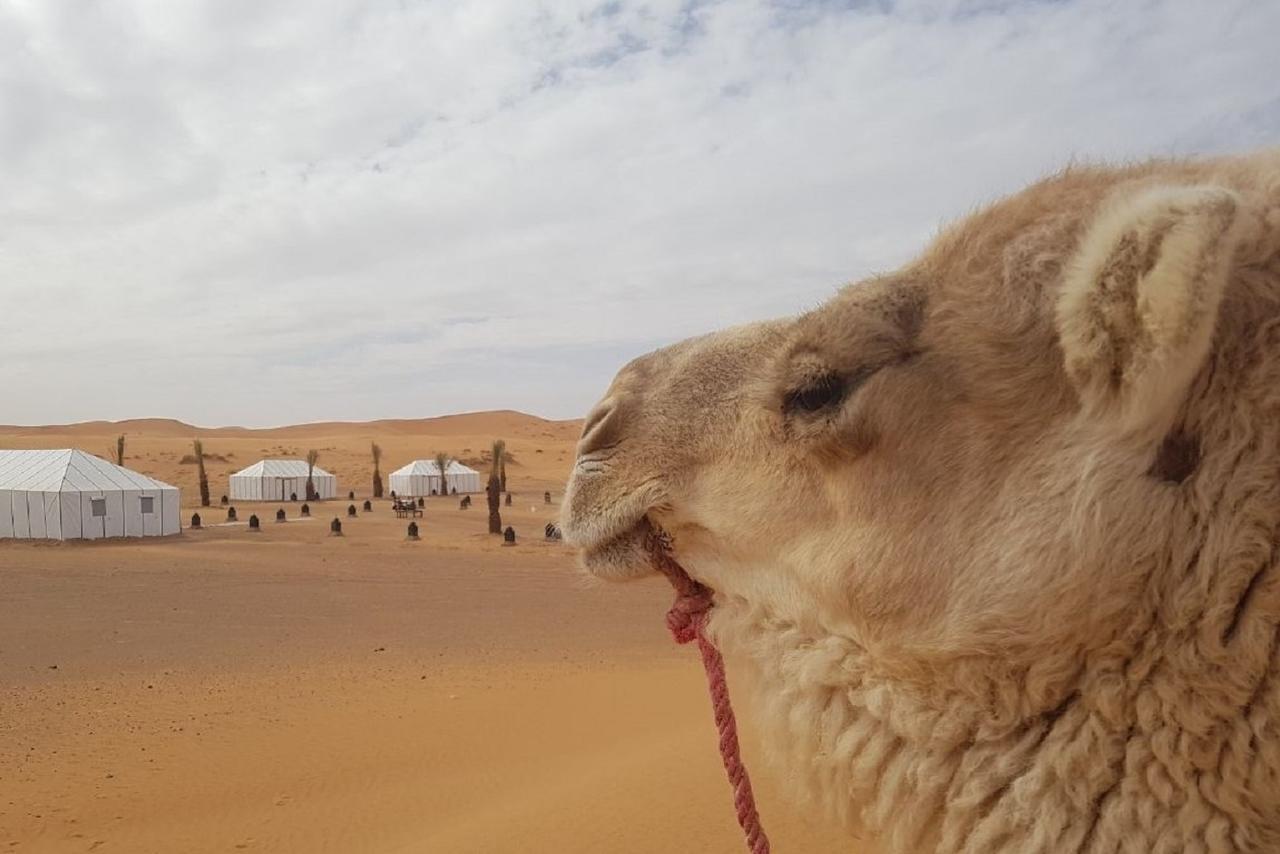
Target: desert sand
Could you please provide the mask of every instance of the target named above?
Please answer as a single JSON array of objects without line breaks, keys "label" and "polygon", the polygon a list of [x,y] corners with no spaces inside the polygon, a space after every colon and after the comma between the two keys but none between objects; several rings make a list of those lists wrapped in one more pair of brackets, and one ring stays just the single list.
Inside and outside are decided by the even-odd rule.
[{"label": "desert sand", "polygon": [[[661,622],[671,596],[662,581],[603,587],[579,575],[569,548],[542,540],[542,528],[559,510],[542,502],[544,490],[559,498],[580,425],[503,412],[416,421],[310,425],[272,430],[200,429],[165,420],[0,430],[2,448],[76,447],[106,457],[119,432],[127,435],[126,466],[182,487],[184,520],[198,508],[195,466],[180,462],[197,434],[205,443],[214,507],[201,510],[209,528],[163,539],[60,544],[0,541],[0,851],[29,852],[726,852],[742,850],[695,651],[673,646]],[[465,512],[453,497],[427,501],[420,542],[407,542],[387,500],[348,520],[345,500],[315,503],[313,520],[299,520],[298,504],[238,504],[241,520],[260,515],[263,532],[221,523],[228,474],[263,457],[299,457],[315,447],[324,466],[361,500],[370,494],[369,441],[384,446],[383,473],[440,450],[475,465],[497,436],[509,443],[508,485],[516,500],[502,515],[520,537],[512,549],[486,533],[483,495]],[[765,819],[778,853],[851,850],[841,836],[789,801],[761,755],[745,714],[745,748]],[[327,522],[339,514],[346,536],[329,538]],[[272,521],[283,505],[290,522]]]}]

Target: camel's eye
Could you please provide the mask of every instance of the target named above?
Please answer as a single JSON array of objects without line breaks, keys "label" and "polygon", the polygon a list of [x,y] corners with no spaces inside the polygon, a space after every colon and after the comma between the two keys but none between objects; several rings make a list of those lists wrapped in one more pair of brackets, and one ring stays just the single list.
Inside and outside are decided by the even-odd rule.
[{"label": "camel's eye", "polygon": [[815,412],[836,406],[843,402],[848,393],[849,385],[844,377],[831,373],[825,373],[814,378],[803,386],[786,393],[783,403],[786,412]]}]

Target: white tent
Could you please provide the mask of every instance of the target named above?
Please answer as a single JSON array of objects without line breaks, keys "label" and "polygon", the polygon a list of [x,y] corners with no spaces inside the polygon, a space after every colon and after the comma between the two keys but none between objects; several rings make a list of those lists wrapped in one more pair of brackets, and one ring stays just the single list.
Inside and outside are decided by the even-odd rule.
[{"label": "white tent", "polygon": [[[305,500],[308,465],[304,460],[262,460],[230,476],[230,498],[234,500],[263,501],[289,501],[294,494],[301,500]],[[337,483],[335,477],[317,466],[312,473],[313,486],[319,499],[335,498],[337,494]]]},{"label": "white tent", "polygon": [[[414,497],[440,494],[440,472],[435,460],[416,460],[393,472],[389,478],[389,489],[399,496]],[[478,493],[482,491],[479,472],[456,461],[450,461],[446,468],[447,490],[445,494],[451,494],[456,490],[457,494]]]},{"label": "white tent", "polygon": [[160,536],[180,533],[179,489],[75,449],[55,450],[0,450],[0,538],[39,539],[94,539],[106,537]]}]

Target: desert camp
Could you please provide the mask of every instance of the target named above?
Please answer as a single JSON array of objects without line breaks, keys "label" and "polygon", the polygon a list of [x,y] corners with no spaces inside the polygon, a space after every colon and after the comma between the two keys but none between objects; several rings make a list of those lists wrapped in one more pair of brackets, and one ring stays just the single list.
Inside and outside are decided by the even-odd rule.
[{"label": "desert camp", "polygon": [[0,538],[58,540],[158,536],[180,533],[179,494],[175,487],[75,449],[54,450],[0,450]]},{"label": "desert camp", "polygon": [[473,469],[455,460],[448,461],[442,484],[440,468],[436,460],[415,460],[392,472],[389,479],[389,488],[398,495],[414,497],[457,494],[462,495],[482,492],[480,473]]},{"label": "desert camp", "polygon": [[[338,486],[336,477],[318,466],[310,467],[305,460],[272,459],[259,461],[231,475],[229,479],[230,499],[244,501],[295,501],[301,498],[330,499],[338,496]],[[307,496],[308,479],[312,484],[314,495]]]}]

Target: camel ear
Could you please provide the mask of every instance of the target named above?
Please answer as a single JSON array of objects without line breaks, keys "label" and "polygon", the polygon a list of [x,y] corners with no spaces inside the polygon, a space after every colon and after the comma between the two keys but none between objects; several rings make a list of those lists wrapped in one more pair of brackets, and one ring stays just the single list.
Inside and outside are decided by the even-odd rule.
[{"label": "camel ear", "polygon": [[1086,410],[1099,418],[1117,419],[1124,429],[1142,429],[1168,420],[1186,396],[1187,389],[1207,357],[1238,234],[1237,197],[1227,189],[1211,186],[1157,187],[1122,200],[1103,211],[1088,229],[1067,271],[1057,306],[1057,324],[1067,372]]}]

